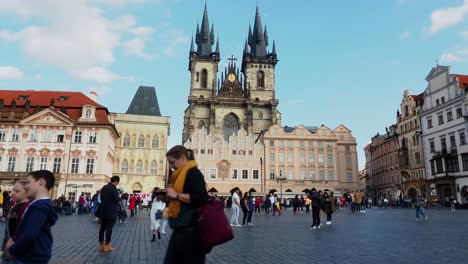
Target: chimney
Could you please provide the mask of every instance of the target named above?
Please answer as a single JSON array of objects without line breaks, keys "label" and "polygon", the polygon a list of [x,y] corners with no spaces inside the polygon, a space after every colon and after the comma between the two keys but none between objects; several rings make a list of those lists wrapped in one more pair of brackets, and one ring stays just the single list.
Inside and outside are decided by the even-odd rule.
[{"label": "chimney", "polygon": [[96,102],[97,102],[97,93],[94,91],[90,91],[89,94],[89,98]]}]

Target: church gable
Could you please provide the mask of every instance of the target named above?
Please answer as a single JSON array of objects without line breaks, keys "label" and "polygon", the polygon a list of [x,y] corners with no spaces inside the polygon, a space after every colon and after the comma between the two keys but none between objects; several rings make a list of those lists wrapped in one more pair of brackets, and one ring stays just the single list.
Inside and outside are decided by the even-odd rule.
[{"label": "church gable", "polygon": [[351,133],[352,131],[347,128],[347,127],[342,124],[341,124],[331,132],[336,133]]},{"label": "church gable", "polygon": [[60,126],[73,126],[75,121],[71,119],[67,116],[59,112],[54,111],[50,108],[48,108],[38,113],[28,117],[20,121],[21,124],[28,125],[37,125]]}]

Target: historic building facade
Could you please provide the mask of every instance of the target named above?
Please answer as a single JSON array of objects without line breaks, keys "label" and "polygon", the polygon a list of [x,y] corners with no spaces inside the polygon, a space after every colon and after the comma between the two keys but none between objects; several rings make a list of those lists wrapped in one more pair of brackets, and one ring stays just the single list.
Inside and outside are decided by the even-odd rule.
[{"label": "historic building facade", "polygon": [[167,139],[169,135],[170,125],[170,118],[161,115],[155,89],[154,87],[148,87],[140,86],[137,91],[126,113],[117,113],[115,119],[115,126],[120,135],[120,140],[116,142],[115,155],[116,159],[113,168],[114,175],[119,175],[121,179],[119,186],[123,188],[125,192],[132,193],[149,193],[155,187],[165,187],[165,182],[167,169],[166,163]]},{"label": "historic building facade", "polygon": [[423,194],[426,193],[425,179],[424,174],[424,165],[421,139],[421,132],[419,116],[416,109],[423,104],[424,94],[415,95],[411,95],[409,90],[405,90],[403,96],[400,106],[400,109],[397,113],[397,129],[399,145],[399,164],[402,182],[403,197],[414,198],[417,193]]},{"label": "historic building facade", "polygon": [[368,172],[369,178],[369,193],[372,197],[398,200],[403,197],[402,188],[403,188],[399,165],[399,142],[396,125],[393,125],[386,129],[386,133],[384,135],[376,134],[372,139],[372,141],[368,149],[369,153],[366,157],[370,157],[371,161],[372,173]]},{"label": "historic building facade", "polygon": [[107,183],[112,175],[112,168],[115,156],[114,149],[118,134],[114,126],[114,116],[103,106],[79,92],[39,91],[16,91],[2,90],[0,97],[0,176],[2,186],[11,188],[13,181],[25,177],[29,171],[44,169],[53,171],[56,177],[56,184],[52,192],[53,197],[64,194],[73,200],[81,192],[93,192]]},{"label": "historic building facade", "polygon": [[420,113],[425,169],[425,174],[428,193],[432,198],[437,197],[446,202],[448,197],[452,196],[460,201],[463,201],[461,193],[462,189],[468,185],[468,146],[466,142],[467,126],[464,116],[468,114],[465,102],[466,94],[465,90],[468,82],[468,75],[450,74],[450,67],[438,65],[432,68],[426,78],[428,85],[424,92],[424,103],[419,109]]},{"label": "historic building facade", "polygon": [[242,128],[233,135],[232,134],[227,142],[222,135],[215,135],[208,133],[206,128],[202,128],[195,131],[187,142],[185,142],[184,146],[193,150],[198,164],[198,167],[205,176],[205,181],[210,192],[217,192],[222,195],[228,194],[231,189],[238,186],[242,191],[249,191],[252,187],[255,192],[264,192],[264,188],[261,177],[262,173],[262,161],[264,150],[263,144],[257,141],[257,137],[249,134]]},{"label": "historic building facade", "polygon": [[274,41],[271,53],[266,49],[269,44],[267,29],[262,26],[259,10],[257,8],[253,30],[249,27],[248,34],[244,49],[241,67],[236,66],[235,58],[231,57],[228,65],[218,76],[218,68],[220,60],[220,48],[218,39],[214,52],[213,47],[215,42],[214,25],[210,29],[207,9],[205,5],[201,28],[197,25],[195,37],[196,49],[192,38],[189,59],[189,70],[191,74],[190,89],[188,100],[189,105],[185,111],[182,141],[186,142],[198,129],[206,128],[208,134],[215,135],[222,135],[226,141],[234,134],[242,128],[249,134],[258,135],[262,130],[266,129],[272,125],[281,123],[281,115],[277,109],[278,101],[275,95],[275,68],[278,61]]},{"label": "historic building facade", "polygon": [[305,188],[328,189],[333,191],[337,194],[342,194],[348,191],[355,191],[360,189],[360,181],[358,173],[358,165],[356,145],[356,141],[349,129],[342,125],[332,130],[323,125],[319,127],[306,127],[301,125],[294,127],[282,127],[278,125],[273,125],[261,135],[261,139],[265,144],[264,174],[261,178],[266,191],[273,189],[286,193],[301,194]]}]

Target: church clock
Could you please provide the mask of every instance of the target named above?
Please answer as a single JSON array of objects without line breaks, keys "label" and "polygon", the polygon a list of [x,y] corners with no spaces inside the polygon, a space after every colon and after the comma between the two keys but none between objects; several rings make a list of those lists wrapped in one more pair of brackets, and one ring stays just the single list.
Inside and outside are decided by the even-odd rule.
[{"label": "church clock", "polygon": [[231,73],[228,75],[228,80],[229,82],[233,82],[237,79],[236,78],[235,74]]}]

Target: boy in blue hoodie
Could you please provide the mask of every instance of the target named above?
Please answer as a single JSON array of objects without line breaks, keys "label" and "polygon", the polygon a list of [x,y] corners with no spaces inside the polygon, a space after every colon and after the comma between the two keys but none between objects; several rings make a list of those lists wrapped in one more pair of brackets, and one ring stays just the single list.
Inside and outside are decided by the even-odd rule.
[{"label": "boy in blue hoodie", "polygon": [[28,207],[23,215],[19,225],[15,241],[9,240],[6,247],[9,254],[16,259],[16,263],[48,263],[51,257],[53,239],[51,232],[51,228],[55,223],[58,217],[55,211],[49,195],[50,189],[54,186],[55,178],[52,172],[46,170],[32,171],[28,176],[29,183],[25,186],[29,196],[35,198]]}]

